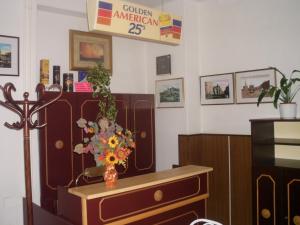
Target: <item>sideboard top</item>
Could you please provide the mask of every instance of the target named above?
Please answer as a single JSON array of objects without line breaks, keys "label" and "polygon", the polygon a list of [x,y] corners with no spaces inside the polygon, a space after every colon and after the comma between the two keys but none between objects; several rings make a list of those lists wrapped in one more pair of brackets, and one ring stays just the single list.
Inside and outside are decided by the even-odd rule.
[{"label": "sideboard top", "polygon": [[100,183],[82,186],[77,187],[69,188],[69,193],[73,194],[81,198],[86,199],[93,199],[102,197],[134,190],[164,183],[185,178],[188,177],[210,172],[214,169],[207,167],[193,165],[189,165],[185,166],[163,171],[145,174],[143,175],[135,176],[118,180],[116,187],[112,188],[107,188],[104,182]]}]

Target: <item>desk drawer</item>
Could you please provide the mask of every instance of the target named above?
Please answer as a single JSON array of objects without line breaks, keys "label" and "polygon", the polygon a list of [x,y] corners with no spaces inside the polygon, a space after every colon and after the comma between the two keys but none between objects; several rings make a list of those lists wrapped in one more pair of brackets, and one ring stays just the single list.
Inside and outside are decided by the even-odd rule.
[{"label": "desk drawer", "polygon": [[[203,195],[207,194],[207,174],[200,174],[202,175],[195,176],[153,186],[146,188],[142,188],[137,190],[98,199],[87,200],[87,210],[88,224],[100,224],[107,223],[135,215],[143,213],[163,207],[167,207],[169,205],[175,205],[180,202],[184,202],[182,206],[185,204],[189,204],[196,200],[197,196]],[[95,218],[99,221],[95,223]],[[190,201],[189,199],[195,199]],[[120,204],[125,203],[127,204]]]}]

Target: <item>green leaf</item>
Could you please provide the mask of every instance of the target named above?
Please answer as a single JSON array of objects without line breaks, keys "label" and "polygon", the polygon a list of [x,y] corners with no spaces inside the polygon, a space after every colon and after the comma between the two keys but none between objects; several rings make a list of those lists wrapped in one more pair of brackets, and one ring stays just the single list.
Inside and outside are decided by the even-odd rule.
[{"label": "green leaf", "polygon": [[275,93],[275,94],[273,102],[274,107],[277,109],[278,101],[280,94],[281,94],[281,90],[279,88]]},{"label": "green leaf", "polygon": [[99,104],[98,102],[99,110],[99,114],[101,117],[105,117],[112,121],[115,121],[117,114],[115,99],[112,94],[110,90],[110,84],[111,76],[108,70],[104,68],[103,64],[99,63],[94,67],[92,69],[88,70],[87,77],[87,81],[92,85],[93,89],[93,97],[98,97],[99,99]]}]

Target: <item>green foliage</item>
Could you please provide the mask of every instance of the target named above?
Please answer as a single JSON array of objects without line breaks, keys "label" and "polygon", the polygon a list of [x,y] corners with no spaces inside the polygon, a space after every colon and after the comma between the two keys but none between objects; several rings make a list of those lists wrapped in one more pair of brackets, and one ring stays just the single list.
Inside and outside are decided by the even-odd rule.
[{"label": "green foliage", "polygon": [[95,97],[99,97],[99,104],[98,102],[100,116],[106,118],[111,121],[115,121],[117,113],[116,105],[114,96],[111,93],[110,88],[110,84],[111,76],[108,70],[104,68],[103,64],[99,63],[94,67],[92,69],[88,70],[87,77],[87,81],[92,85],[93,91],[93,96]]},{"label": "green foliage", "polygon": [[298,92],[300,90],[300,86],[298,85],[295,87],[292,86],[298,81],[300,81],[300,78],[293,78],[293,74],[296,73],[300,73],[300,71],[298,70],[293,70],[289,79],[280,71],[278,69],[274,68],[274,69],[280,73],[282,77],[280,81],[280,85],[279,87],[271,85],[268,89],[262,89],[262,90],[258,98],[257,105],[258,107],[262,100],[265,96],[273,97],[273,104],[276,109],[278,106],[278,101],[280,101],[283,103],[291,103],[295,96]]}]

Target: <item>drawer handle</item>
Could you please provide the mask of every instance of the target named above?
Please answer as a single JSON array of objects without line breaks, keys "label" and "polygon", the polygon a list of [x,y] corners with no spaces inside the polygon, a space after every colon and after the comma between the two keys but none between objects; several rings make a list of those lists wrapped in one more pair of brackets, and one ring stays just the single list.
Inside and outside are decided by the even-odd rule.
[{"label": "drawer handle", "polygon": [[270,210],[264,208],[264,209],[261,210],[261,216],[265,219],[269,219],[271,216],[271,214]]},{"label": "drawer handle", "polygon": [[293,217],[293,221],[295,225],[300,225],[300,216],[298,215],[297,215]]},{"label": "drawer handle", "polygon": [[57,140],[55,143],[55,145],[56,149],[60,149],[59,150],[63,148],[64,146],[64,142],[61,140]]},{"label": "drawer handle", "polygon": [[157,190],[156,192],[155,190],[154,197],[155,201],[159,202],[160,201],[162,200],[163,196],[163,192],[161,190]]},{"label": "drawer handle", "polygon": [[146,131],[142,131],[140,134],[140,137],[143,139],[145,139],[147,135]]}]

